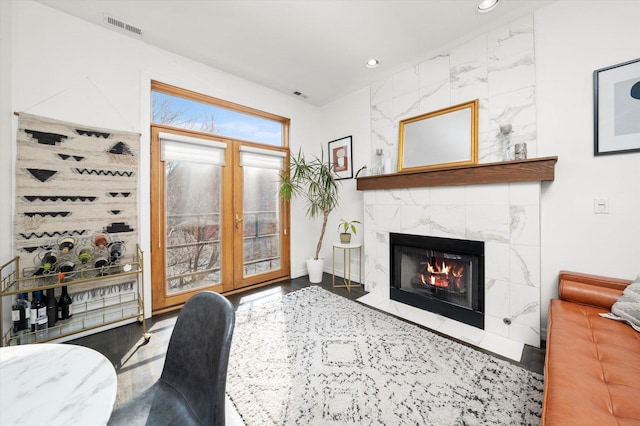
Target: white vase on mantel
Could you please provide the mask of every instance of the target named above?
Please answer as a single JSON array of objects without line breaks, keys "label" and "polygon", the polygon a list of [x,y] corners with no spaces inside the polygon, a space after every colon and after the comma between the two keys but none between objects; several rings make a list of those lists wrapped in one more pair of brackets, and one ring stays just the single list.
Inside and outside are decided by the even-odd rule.
[{"label": "white vase on mantel", "polygon": [[323,278],[324,258],[320,258],[316,260],[316,259],[311,258],[307,260],[307,268],[309,276],[309,281],[312,283],[321,283]]}]

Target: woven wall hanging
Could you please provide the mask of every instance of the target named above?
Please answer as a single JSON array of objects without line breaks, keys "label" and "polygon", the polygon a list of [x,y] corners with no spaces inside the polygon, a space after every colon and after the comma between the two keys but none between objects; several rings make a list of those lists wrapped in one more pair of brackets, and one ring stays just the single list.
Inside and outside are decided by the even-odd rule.
[{"label": "woven wall hanging", "polygon": [[94,247],[95,236],[102,233],[108,235],[110,244],[121,243],[122,249],[134,255],[138,241],[138,217],[137,194],[140,135],[137,133],[98,128],[20,113],[17,137],[15,243],[15,252],[20,258],[21,268],[39,267],[44,253],[53,249],[60,253],[66,240],[72,242],[73,259],[77,259],[79,249]]}]

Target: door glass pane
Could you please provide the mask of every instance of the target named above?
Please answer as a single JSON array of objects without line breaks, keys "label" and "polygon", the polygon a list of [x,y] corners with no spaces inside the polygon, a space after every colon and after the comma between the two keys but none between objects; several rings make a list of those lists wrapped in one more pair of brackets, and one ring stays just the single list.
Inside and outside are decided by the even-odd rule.
[{"label": "door glass pane", "polygon": [[278,194],[279,177],[278,170],[244,166],[243,171],[243,254],[244,277],[281,269],[280,215],[280,204]]},{"label": "door glass pane", "polygon": [[180,161],[168,161],[165,163],[166,185],[166,295],[172,295],[184,291],[220,284],[221,248],[221,229],[220,225],[221,201],[221,185],[222,167],[218,165],[196,163]]}]

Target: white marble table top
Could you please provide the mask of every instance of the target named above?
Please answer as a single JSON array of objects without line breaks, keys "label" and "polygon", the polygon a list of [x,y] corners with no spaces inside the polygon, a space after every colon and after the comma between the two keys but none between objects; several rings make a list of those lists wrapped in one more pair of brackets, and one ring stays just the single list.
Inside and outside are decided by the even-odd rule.
[{"label": "white marble table top", "polygon": [[109,360],[95,350],[76,345],[44,343],[0,348],[0,425],[18,425],[33,422],[49,425],[105,425],[109,420],[117,392],[117,379],[115,370]]},{"label": "white marble table top", "polygon": [[363,245],[359,242],[343,243],[339,242],[334,242],[333,245],[335,248],[348,249],[352,249],[359,248]]}]

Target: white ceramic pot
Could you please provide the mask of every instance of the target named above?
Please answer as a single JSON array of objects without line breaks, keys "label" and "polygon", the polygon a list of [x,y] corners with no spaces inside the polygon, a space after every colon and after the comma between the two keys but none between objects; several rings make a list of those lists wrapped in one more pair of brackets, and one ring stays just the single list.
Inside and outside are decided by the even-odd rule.
[{"label": "white ceramic pot", "polygon": [[307,260],[307,268],[309,276],[310,283],[322,283],[324,261],[323,257],[316,260],[311,258]]}]

